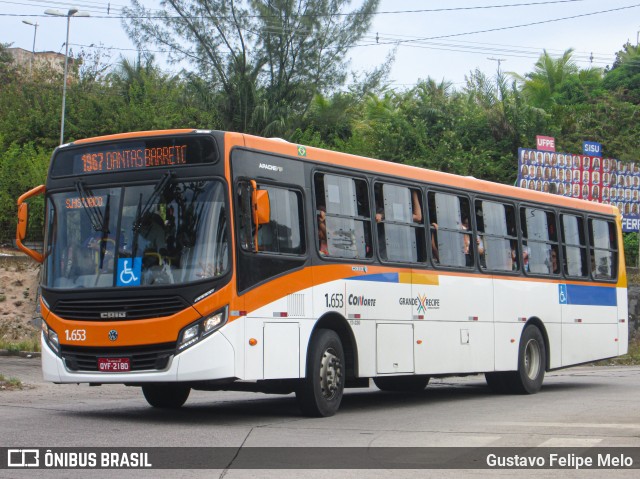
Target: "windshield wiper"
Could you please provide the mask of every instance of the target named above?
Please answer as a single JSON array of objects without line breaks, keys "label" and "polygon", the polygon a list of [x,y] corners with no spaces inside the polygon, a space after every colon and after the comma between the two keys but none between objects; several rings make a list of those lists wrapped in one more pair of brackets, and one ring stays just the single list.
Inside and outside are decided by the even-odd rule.
[{"label": "windshield wiper", "polygon": [[140,196],[140,200],[138,205],[138,209],[136,213],[136,217],[133,223],[133,227],[134,231],[139,231],[142,226],[142,219],[145,218],[155,204],[155,202],[159,196],[163,193],[166,187],[174,174],[173,171],[167,171],[156,185],[143,208],[141,208],[142,196]]},{"label": "windshield wiper", "polygon": [[[108,226],[105,221],[105,219],[100,209],[95,205],[95,201],[89,201],[89,199],[94,197],[91,191],[86,187],[82,181],[77,181],[75,185],[76,190],[80,198],[80,202],[90,221],[94,230],[94,231],[101,232],[105,235],[109,234]],[[109,203],[107,199],[107,210]]]},{"label": "windshield wiper", "polygon": [[159,180],[144,206],[142,208],[142,199],[143,197],[142,192],[140,195],[135,218],[132,226],[134,234],[131,253],[132,257],[136,256],[139,233],[142,226],[142,222],[154,205],[156,200],[164,191],[174,174],[173,171],[167,171],[160,180]]},{"label": "windshield wiper", "polygon": [[[103,223],[102,234],[99,246],[99,269],[102,270],[107,247],[107,240],[109,233],[108,227],[110,214],[110,194],[107,195],[105,210],[105,214],[103,219]],[[115,245],[114,247],[114,256],[115,254]],[[115,238],[114,241],[114,246],[115,244]]]}]

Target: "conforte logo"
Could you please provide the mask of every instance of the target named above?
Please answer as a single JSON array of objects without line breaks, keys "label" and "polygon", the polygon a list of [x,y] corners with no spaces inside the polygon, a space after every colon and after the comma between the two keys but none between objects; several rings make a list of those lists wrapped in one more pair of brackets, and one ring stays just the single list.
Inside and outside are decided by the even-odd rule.
[{"label": "conforte logo", "polygon": [[278,166],[269,164],[261,163],[260,162],[259,167],[260,169],[264,169],[276,172],[283,172],[283,167]]},{"label": "conforte logo", "polygon": [[376,303],[376,299],[370,298],[363,296],[359,296],[351,294],[348,298],[348,304],[352,306],[364,306],[375,307]]}]

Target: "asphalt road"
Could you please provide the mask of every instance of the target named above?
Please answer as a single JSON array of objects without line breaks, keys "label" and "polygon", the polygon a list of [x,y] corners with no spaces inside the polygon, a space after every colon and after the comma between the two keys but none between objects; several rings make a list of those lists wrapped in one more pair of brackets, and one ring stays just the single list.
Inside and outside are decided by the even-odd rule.
[{"label": "asphalt road", "polygon": [[[193,392],[183,409],[169,412],[148,407],[139,389],[116,385],[93,387],[86,385],[55,385],[42,382],[39,359],[0,357],[0,374],[21,379],[26,386],[24,390],[0,390],[0,447],[144,447],[148,446],[251,447],[257,446],[322,447],[551,447],[640,447],[640,367],[580,367],[548,373],[541,393],[531,396],[503,396],[491,394],[482,376],[434,379],[424,392],[409,395],[381,392],[376,388],[347,390],[339,413],[332,418],[312,419],[300,416],[294,397],[232,392]],[[175,470],[131,471],[93,470],[90,477],[285,477],[363,477],[360,470],[246,470],[230,469],[213,471]],[[478,477],[513,476],[514,471],[447,470],[441,471],[410,470],[390,471],[370,470],[366,477]],[[517,472],[518,476],[546,477],[551,473],[556,477],[637,477],[637,470],[581,471],[563,470],[557,471],[527,470]],[[87,477],[84,471],[0,470],[0,477]]]}]

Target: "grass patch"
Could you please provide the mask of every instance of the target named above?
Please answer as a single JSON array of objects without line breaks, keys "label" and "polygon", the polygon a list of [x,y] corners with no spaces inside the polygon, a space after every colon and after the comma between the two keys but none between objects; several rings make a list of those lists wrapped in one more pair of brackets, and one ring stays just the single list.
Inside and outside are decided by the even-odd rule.
[{"label": "grass patch", "polygon": [[24,388],[24,386],[20,379],[13,377],[8,378],[1,374],[0,375],[0,390],[20,390]]},{"label": "grass patch", "polygon": [[40,352],[40,337],[38,332],[31,338],[25,339],[18,341],[0,340],[0,349],[8,350],[11,353],[16,354],[22,351],[33,352]]},{"label": "grass patch", "polygon": [[640,365],[640,334],[635,334],[637,335],[629,340],[628,353],[622,356],[617,357],[595,363],[595,365],[599,366],[622,365]]}]

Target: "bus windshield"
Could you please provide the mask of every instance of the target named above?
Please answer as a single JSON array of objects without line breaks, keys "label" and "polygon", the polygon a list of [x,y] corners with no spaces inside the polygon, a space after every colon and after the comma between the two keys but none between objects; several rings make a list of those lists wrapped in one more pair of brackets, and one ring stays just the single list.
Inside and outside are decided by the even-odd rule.
[{"label": "bus windshield", "polygon": [[188,180],[172,181],[169,173],[152,184],[90,189],[80,181],[72,191],[51,194],[47,203],[49,229],[46,264],[43,274],[43,285],[56,289],[152,286],[194,282],[223,275],[230,267],[225,186],[218,180]]}]

